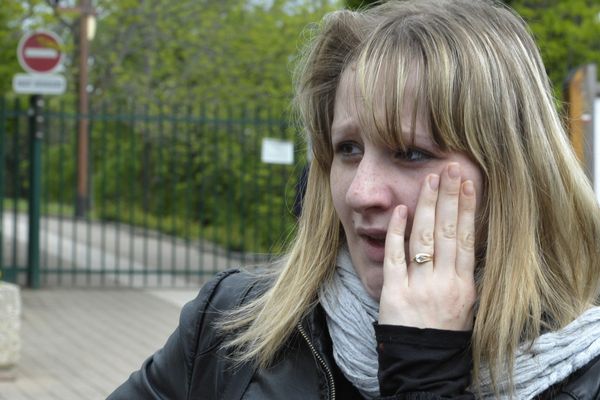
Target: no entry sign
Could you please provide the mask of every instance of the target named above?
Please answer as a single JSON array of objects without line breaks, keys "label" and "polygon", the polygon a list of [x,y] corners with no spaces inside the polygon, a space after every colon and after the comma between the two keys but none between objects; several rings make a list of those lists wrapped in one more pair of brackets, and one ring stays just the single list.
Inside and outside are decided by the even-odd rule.
[{"label": "no entry sign", "polygon": [[17,51],[19,63],[27,72],[40,74],[51,73],[57,69],[61,64],[63,56],[62,50],[62,43],[59,37],[51,31],[38,31],[24,35],[19,43]]}]

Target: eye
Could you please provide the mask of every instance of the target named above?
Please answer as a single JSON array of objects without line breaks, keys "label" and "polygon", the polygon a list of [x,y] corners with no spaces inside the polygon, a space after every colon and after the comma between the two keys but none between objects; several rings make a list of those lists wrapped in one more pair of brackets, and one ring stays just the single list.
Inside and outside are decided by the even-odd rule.
[{"label": "eye", "polygon": [[353,142],[342,142],[337,145],[335,149],[336,153],[344,157],[354,157],[362,155],[362,149],[357,143]]},{"label": "eye", "polygon": [[396,152],[394,156],[402,161],[414,162],[425,161],[434,157],[432,155],[424,151],[416,149],[409,149],[411,148],[405,150]]}]

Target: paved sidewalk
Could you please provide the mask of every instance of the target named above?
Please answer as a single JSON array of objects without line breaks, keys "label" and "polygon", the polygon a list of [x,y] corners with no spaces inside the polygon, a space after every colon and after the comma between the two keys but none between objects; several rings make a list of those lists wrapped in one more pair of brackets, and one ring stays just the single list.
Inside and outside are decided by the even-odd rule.
[{"label": "paved sidewalk", "polygon": [[16,379],[12,381],[0,381],[0,400],[88,400],[103,399],[130,375],[132,371],[139,368],[144,359],[161,346],[177,325],[181,305],[195,296],[196,290],[177,291],[157,290],[45,289],[36,291],[22,290],[23,310],[21,331],[23,340],[20,362],[16,370]]}]

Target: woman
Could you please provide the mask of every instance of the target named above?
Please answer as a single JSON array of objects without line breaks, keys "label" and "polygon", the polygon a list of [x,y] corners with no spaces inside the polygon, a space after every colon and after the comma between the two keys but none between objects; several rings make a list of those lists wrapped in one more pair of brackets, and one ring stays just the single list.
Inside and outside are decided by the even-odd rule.
[{"label": "woman", "polygon": [[523,22],[505,7],[480,0],[423,0],[401,2],[391,1],[364,12],[340,11],[325,17],[297,72],[297,105],[314,154],[297,236],[284,260],[268,277],[230,270],[209,283],[183,311],[179,327],[163,347],[109,398],[271,399],[358,398],[431,399],[441,398],[598,399],[600,395],[600,310],[597,306],[600,282],[600,220],[596,199],[572,152],[557,114],[539,53]]}]

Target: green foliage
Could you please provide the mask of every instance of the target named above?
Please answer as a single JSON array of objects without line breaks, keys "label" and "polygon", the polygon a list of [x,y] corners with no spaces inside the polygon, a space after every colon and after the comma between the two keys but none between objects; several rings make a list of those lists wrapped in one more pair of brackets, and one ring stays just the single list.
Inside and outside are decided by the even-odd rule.
[{"label": "green foliage", "polygon": [[560,98],[563,83],[571,69],[584,64],[593,63],[600,65],[600,3],[596,0],[512,0],[511,5],[528,23],[540,48],[547,71],[557,94]]},{"label": "green foliage", "polygon": [[110,1],[98,2],[103,11],[98,24],[98,35],[93,44],[94,64],[91,72],[95,98],[101,99],[130,98],[134,96],[138,101],[168,104],[215,104],[224,100],[231,106],[279,102],[283,108],[291,95],[290,64],[298,51],[298,35],[308,23],[319,20],[322,15],[333,8],[329,1],[294,2],[278,0],[270,2],[188,0],[179,1],[159,0],[144,2],[127,0],[119,2]]},{"label": "green foliage", "polygon": [[[293,140],[297,132],[278,116],[270,115],[269,108],[235,111],[230,108],[215,107],[200,109],[171,109],[166,114],[154,113],[133,115],[133,105],[115,105],[92,117],[91,177],[93,200],[92,216],[107,221],[118,221],[188,238],[203,238],[235,251],[267,252],[282,250],[278,241],[294,228],[295,220],[291,213],[297,171],[295,167],[265,164],[260,161],[261,140],[264,136]],[[57,135],[47,140],[43,157],[44,168],[43,191],[46,203],[71,204],[75,197],[76,177],[75,137],[67,135]],[[54,131],[69,127],[76,120],[68,120],[65,112],[55,112]]]},{"label": "green foliage", "polygon": [[[308,23],[319,20],[324,13],[333,9],[331,1],[298,2],[277,0],[268,3],[231,0],[218,2],[193,0],[141,2],[127,0],[120,2],[99,2],[100,15],[97,38],[93,42],[94,63],[91,72],[95,109],[97,113],[100,101],[127,102],[132,112],[159,118],[148,123],[125,124],[118,144],[106,139],[104,154],[95,154],[95,193],[105,193],[107,204],[134,204],[143,212],[158,218],[172,216],[192,221],[199,235],[215,240],[234,250],[271,251],[278,238],[293,228],[294,221],[288,210],[293,196],[294,170],[289,167],[266,165],[259,161],[261,139],[266,136],[285,137],[294,140],[297,133],[279,121],[288,119],[288,106],[292,93],[290,70],[299,47],[298,36]],[[101,182],[107,171],[118,171],[122,181]],[[185,110],[198,104],[205,108],[190,116]],[[132,165],[124,166],[123,154],[131,154]],[[108,132],[119,131],[115,126],[102,128]],[[135,182],[144,182],[143,187],[136,186]],[[123,188],[131,192],[125,196]]]},{"label": "green foliage", "polygon": [[379,3],[383,0],[345,0],[346,9],[347,8],[353,10],[362,9],[370,7],[377,3]]},{"label": "green foliage", "polygon": [[[136,0],[94,0],[98,13],[98,28],[90,50],[91,113],[90,172],[92,203],[91,217],[130,223],[190,238],[203,237],[230,249],[250,251],[278,251],[278,239],[290,232],[296,223],[290,213],[296,167],[267,165],[259,161],[262,137],[278,137],[298,141],[297,132],[287,125],[291,87],[290,69],[299,47],[298,37],[304,27],[337,6],[335,0],[314,0],[306,2],[291,0],[256,1],[236,0],[155,0],[140,2]],[[44,0],[5,0],[0,16],[0,36],[6,31],[18,40],[22,30],[43,27],[59,34],[66,44],[67,60],[64,73],[69,83],[61,111],[51,104],[43,157],[43,194],[46,204],[58,204],[63,213],[71,212],[76,195],[76,134],[77,130],[76,103],[78,15],[51,9]],[[5,194],[22,198],[27,194],[27,148],[7,154],[16,159],[9,163],[13,179]],[[25,143],[22,129],[18,135],[10,128],[18,144]],[[4,53],[0,52],[1,66],[8,66]],[[16,43],[10,51],[15,55]]]},{"label": "green foliage", "polygon": [[20,3],[15,1],[3,2],[0,11],[0,93],[5,93],[11,89],[12,85],[12,79],[15,74],[21,71],[17,58],[17,47],[19,39],[21,35],[20,27],[14,19],[16,15],[19,15],[23,11]]}]

